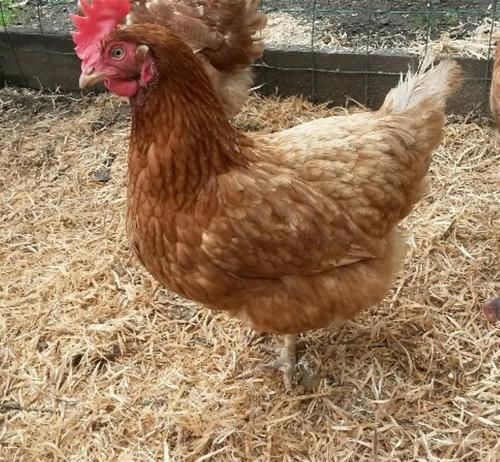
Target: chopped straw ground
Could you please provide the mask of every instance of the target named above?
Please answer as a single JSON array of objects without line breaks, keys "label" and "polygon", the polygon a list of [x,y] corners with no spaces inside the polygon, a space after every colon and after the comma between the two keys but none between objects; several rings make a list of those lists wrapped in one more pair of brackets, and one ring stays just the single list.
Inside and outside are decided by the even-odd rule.
[{"label": "chopped straw ground", "polygon": [[[248,346],[248,328],[161,289],[131,256],[124,233],[125,184],[128,114],[127,105],[109,96],[90,98],[35,94],[5,89],[0,91],[0,182],[1,186],[0,237],[0,459],[7,461],[400,461],[497,461],[500,450],[499,330],[485,322],[479,307],[487,298],[500,295],[499,253],[500,243],[499,149],[494,144],[491,127],[460,119],[451,121],[432,168],[432,191],[402,226],[410,231],[411,247],[402,272],[386,300],[340,330],[322,330],[303,336],[307,348],[300,353],[302,365],[314,371],[316,379],[299,385],[292,395],[284,392],[280,375],[268,371],[241,381],[234,376],[270,358],[258,345],[279,343],[273,336],[259,336]],[[267,132],[342,111],[316,107],[299,99],[267,100],[254,98],[237,121],[243,129]]]},{"label": "chopped straw ground", "polygon": [[428,40],[428,29],[427,24],[415,30],[415,38],[409,38],[400,33],[383,34],[371,33],[368,25],[365,33],[351,38],[342,28],[329,20],[316,19],[314,39],[313,34],[312,17],[299,16],[281,12],[277,13],[268,13],[268,26],[263,33],[267,48],[280,48],[293,46],[306,47],[310,48],[314,44],[315,49],[322,51],[343,52],[350,53],[354,51],[371,52],[396,51],[420,56],[429,51],[435,56],[446,55],[469,57],[480,59],[489,59],[493,52],[493,43],[500,35],[500,21],[492,21],[488,18],[483,19],[466,37],[459,39],[452,36],[463,31],[465,24],[462,23],[450,30],[442,33],[438,39]]}]

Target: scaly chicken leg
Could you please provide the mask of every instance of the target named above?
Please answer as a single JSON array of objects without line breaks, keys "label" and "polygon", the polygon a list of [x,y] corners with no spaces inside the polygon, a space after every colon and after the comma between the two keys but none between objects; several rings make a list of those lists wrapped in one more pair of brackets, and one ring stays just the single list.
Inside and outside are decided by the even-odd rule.
[{"label": "scaly chicken leg", "polygon": [[[284,342],[283,346],[279,351],[279,357],[272,361],[261,365],[238,375],[236,378],[240,379],[244,379],[255,375],[264,369],[272,369],[282,371],[284,378],[285,389],[290,392],[293,388],[293,385],[296,368],[297,357],[296,354],[297,334],[288,334],[283,336],[284,338]],[[277,349],[270,347],[264,347],[263,350],[275,355]]]},{"label": "scaly chicken leg", "polygon": [[276,367],[282,371],[284,375],[284,382],[286,390],[289,391],[293,388],[293,380],[295,373],[296,363],[297,357],[296,352],[297,334],[288,334],[284,336],[284,343],[282,351],[280,357],[276,361]]}]

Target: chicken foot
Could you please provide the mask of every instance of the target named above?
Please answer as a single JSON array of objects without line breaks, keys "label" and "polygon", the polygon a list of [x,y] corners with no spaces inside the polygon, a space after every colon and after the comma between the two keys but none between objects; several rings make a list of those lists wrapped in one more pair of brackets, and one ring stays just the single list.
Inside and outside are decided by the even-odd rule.
[{"label": "chicken foot", "polygon": [[296,352],[296,347],[298,335],[296,334],[288,334],[284,336],[284,344],[281,350],[278,358],[268,363],[264,364],[242,374],[238,375],[239,379],[247,378],[264,369],[272,369],[282,371],[284,378],[284,383],[286,391],[291,391],[293,388],[297,357]]}]

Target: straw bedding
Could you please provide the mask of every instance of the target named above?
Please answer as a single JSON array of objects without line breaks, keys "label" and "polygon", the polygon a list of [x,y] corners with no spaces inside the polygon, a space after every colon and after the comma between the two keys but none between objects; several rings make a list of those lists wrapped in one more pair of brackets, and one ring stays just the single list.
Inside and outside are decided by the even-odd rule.
[{"label": "straw bedding", "polygon": [[[429,38],[429,29],[426,23],[401,33],[398,26],[391,23],[390,15],[385,25],[378,24],[379,28],[371,30],[369,23],[357,17],[353,18],[357,33],[348,33],[343,27],[342,23],[346,18],[338,17],[316,20],[313,34],[312,17],[279,12],[268,14],[268,26],[263,33],[267,47],[280,49],[295,46],[310,48],[314,45],[315,49],[320,51],[345,52],[350,53],[354,51],[363,53],[374,52],[400,52],[420,56],[429,50],[436,54],[450,55],[483,59],[489,59],[492,55],[495,40],[500,36],[500,21],[493,21],[489,18],[473,21],[468,20],[453,27],[443,27],[436,31]],[[410,16],[405,19],[410,25],[412,20]]]},{"label": "straw bedding", "polygon": [[[402,226],[410,231],[411,246],[404,269],[386,300],[338,331],[326,329],[304,336],[305,349],[300,352],[301,364],[313,379],[303,381],[291,395],[284,392],[280,376],[268,371],[241,381],[236,376],[270,357],[260,346],[279,344],[274,336],[250,336],[247,328],[161,289],[131,256],[124,233],[125,188],[128,106],[110,96],[76,97],[5,89],[0,91],[0,422],[0,461],[389,461],[496,461],[500,452],[499,331],[484,320],[479,307],[487,298],[500,295],[499,251],[500,245],[499,153],[489,124],[463,119],[450,120],[443,146],[437,151],[432,171],[432,191]],[[299,99],[269,100],[254,98],[237,121],[242,129],[268,132],[341,111],[312,105]]]}]

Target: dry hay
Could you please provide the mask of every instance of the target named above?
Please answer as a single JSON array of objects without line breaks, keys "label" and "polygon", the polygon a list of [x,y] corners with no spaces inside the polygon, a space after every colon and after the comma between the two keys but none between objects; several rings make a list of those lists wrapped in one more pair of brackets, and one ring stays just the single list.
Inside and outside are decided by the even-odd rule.
[{"label": "dry hay", "polygon": [[[125,155],[128,124],[127,105],[107,96],[87,99],[4,90],[0,91],[0,180],[1,184],[0,239],[1,306],[0,311],[0,457],[7,461],[304,461],[497,461],[500,450],[499,330],[486,323],[478,309],[484,300],[500,294],[498,262],[500,242],[498,166],[500,158],[489,127],[457,119],[448,126],[444,143],[435,156],[432,191],[404,224],[411,232],[411,249],[403,271],[387,299],[338,331],[324,330],[303,336],[307,347],[301,358],[318,374],[314,383],[299,386],[291,396],[284,393],[280,376],[269,371],[242,381],[233,376],[270,358],[256,344],[277,343],[277,339],[265,335],[249,346],[244,340],[249,331],[241,325],[161,290],[130,255],[124,234]],[[267,132],[336,112],[295,98],[283,101],[254,99],[237,122],[246,129]]]},{"label": "dry hay", "polygon": [[349,38],[347,33],[331,19],[316,19],[314,41],[313,40],[312,15],[293,15],[289,13],[268,13],[268,27],[264,30],[263,34],[267,48],[286,48],[292,46],[312,48],[313,44],[317,50],[323,51],[346,52],[360,51],[364,53],[398,51],[420,56],[429,50],[436,56],[440,54],[485,59],[491,58],[493,43],[500,34],[500,21],[492,21],[488,18],[483,19],[474,30],[469,33],[465,34],[465,38],[456,38],[455,35],[462,36],[465,24],[460,24],[448,31],[442,33],[440,38],[428,41],[428,31],[426,26],[415,30],[415,38],[411,39],[396,31],[389,36],[375,32],[369,37],[369,26],[366,27],[366,34]]},{"label": "dry hay", "polygon": [[268,19],[267,26],[262,33],[267,47],[272,48],[280,48],[290,46],[311,46],[312,34],[312,25],[309,19],[303,17],[299,19],[295,16],[288,13],[267,13]]},{"label": "dry hay", "polygon": [[484,19],[480,25],[473,31],[468,38],[460,39],[452,38],[449,32],[442,33],[440,39],[429,42],[429,44],[421,43],[415,43],[411,45],[408,51],[411,53],[422,54],[428,49],[437,54],[460,56],[465,56],[480,59],[488,59],[494,55],[492,48],[496,39],[500,37],[500,21],[493,22],[489,19]]}]

